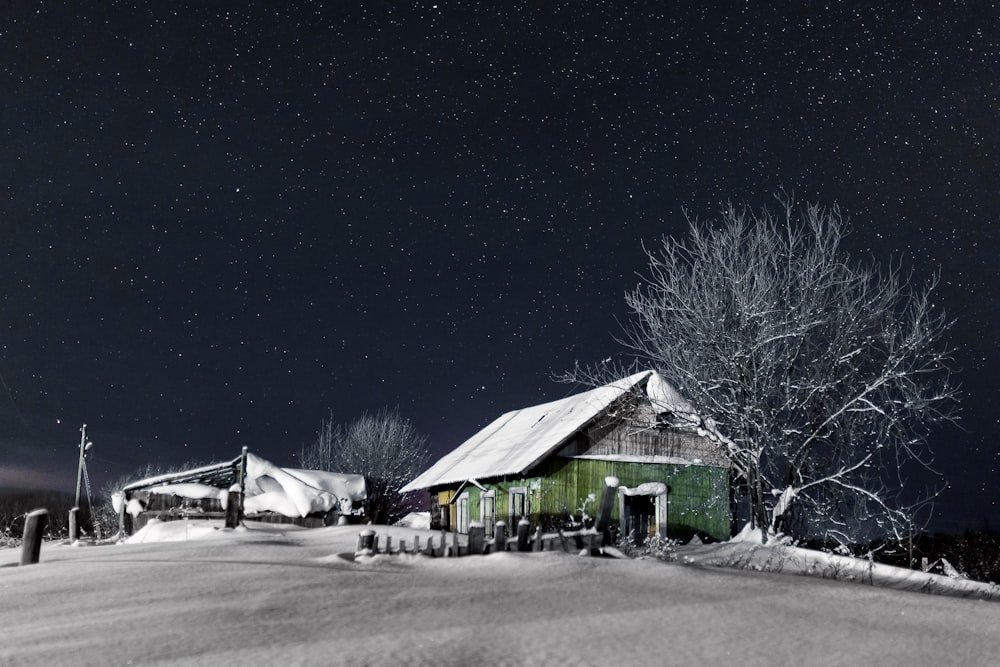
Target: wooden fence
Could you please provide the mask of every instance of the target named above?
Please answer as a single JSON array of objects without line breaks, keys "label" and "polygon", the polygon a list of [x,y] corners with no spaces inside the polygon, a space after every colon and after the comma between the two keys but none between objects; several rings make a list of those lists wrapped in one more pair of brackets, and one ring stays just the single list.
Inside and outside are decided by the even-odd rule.
[{"label": "wooden fence", "polygon": [[508,536],[506,522],[497,521],[494,538],[486,538],[483,524],[472,522],[464,544],[460,543],[459,533],[442,531],[437,541],[434,536],[429,536],[422,545],[420,536],[414,536],[411,545],[404,539],[399,540],[398,545],[393,543],[392,536],[385,536],[384,543],[373,529],[366,529],[359,534],[355,556],[394,555],[422,555],[430,557],[456,557],[472,555],[484,555],[504,551],[525,552],[560,551],[582,555],[598,556],[603,554],[603,536],[595,530],[587,530],[542,534],[540,527],[532,535],[527,519],[518,523],[516,534]]}]

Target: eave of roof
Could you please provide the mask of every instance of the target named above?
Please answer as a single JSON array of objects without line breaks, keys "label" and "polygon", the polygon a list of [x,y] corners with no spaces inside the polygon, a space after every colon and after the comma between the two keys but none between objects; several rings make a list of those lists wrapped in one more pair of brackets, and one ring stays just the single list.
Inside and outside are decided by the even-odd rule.
[{"label": "eave of roof", "polygon": [[561,447],[572,437],[634,387],[648,379],[652,371],[643,371],[613,383],[551,402],[505,413],[436,463],[400,490],[405,492],[464,482],[471,479],[485,479],[524,474]]},{"label": "eave of roof", "polygon": [[129,491],[171,483],[200,483],[221,488],[228,488],[233,482],[233,476],[237,473],[242,457],[238,457],[231,461],[212,464],[194,469],[164,474],[136,481],[125,486],[121,491]]}]

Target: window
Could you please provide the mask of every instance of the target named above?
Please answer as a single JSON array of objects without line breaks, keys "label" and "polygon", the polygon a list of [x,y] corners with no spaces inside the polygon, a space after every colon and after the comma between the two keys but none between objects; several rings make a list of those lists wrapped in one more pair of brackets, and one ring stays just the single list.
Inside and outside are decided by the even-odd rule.
[{"label": "window", "polygon": [[509,529],[510,534],[516,534],[518,522],[523,518],[529,518],[530,510],[528,498],[527,487],[512,487],[509,491]]},{"label": "window", "polygon": [[496,514],[495,491],[490,490],[481,494],[480,506],[481,510],[481,520],[484,525],[486,538],[490,538],[494,537],[495,531]]},{"label": "window", "polygon": [[470,521],[469,512],[469,497],[468,492],[464,492],[459,497],[456,503],[457,509],[457,532],[465,534],[469,533],[469,525]]}]

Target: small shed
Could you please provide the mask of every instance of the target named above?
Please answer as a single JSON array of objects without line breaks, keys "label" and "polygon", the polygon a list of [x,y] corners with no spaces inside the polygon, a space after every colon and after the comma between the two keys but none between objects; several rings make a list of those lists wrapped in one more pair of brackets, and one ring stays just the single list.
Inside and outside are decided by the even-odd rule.
[{"label": "small shed", "polygon": [[163,520],[225,518],[231,490],[241,491],[242,515],[251,519],[311,526],[330,525],[345,520],[359,521],[365,515],[366,485],[362,475],[279,467],[250,452],[233,460],[147,478],[127,485],[114,495],[115,509],[119,514],[124,532],[130,534],[139,530],[153,517]]},{"label": "small shed", "polygon": [[496,419],[402,488],[402,492],[426,489],[432,493],[441,526],[466,533],[471,521],[481,521],[490,535],[497,520],[503,519],[513,526],[524,517],[544,530],[588,524],[595,513],[606,476],[618,477],[621,484],[613,517],[620,532],[640,543],[649,537],[726,539],[732,532],[734,469],[726,440],[706,426],[680,393],[655,371],[644,371],[604,386],[543,404],[512,411]]}]

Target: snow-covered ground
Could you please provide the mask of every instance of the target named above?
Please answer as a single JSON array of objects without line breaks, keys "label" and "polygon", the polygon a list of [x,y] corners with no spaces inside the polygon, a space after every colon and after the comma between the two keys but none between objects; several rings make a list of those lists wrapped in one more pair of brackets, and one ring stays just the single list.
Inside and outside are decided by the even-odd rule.
[{"label": "snow-covered ground", "polygon": [[[883,572],[852,583],[786,574],[791,570],[830,567],[843,574],[847,566],[822,557],[811,565],[797,550],[782,552],[784,574],[755,571],[774,567],[779,551],[745,540],[719,545],[678,549],[678,562],[579,557],[560,553],[506,553],[456,559],[396,556],[354,561],[358,525],[307,530],[254,524],[232,531],[206,520],[153,525],[128,544],[97,546],[44,544],[39,565],[16,567],[20,549],[0,550],[0,664],[5,665],[521,665],[681,664],[732,665],[992,665],[1000,654],[1000,604],[869,585],[895,579]],[[379,536],[392,535],[394,544],[436,534],[416,529],[375,527]],[[747,565],[744,571],[702,566],[714,563]]]}]

